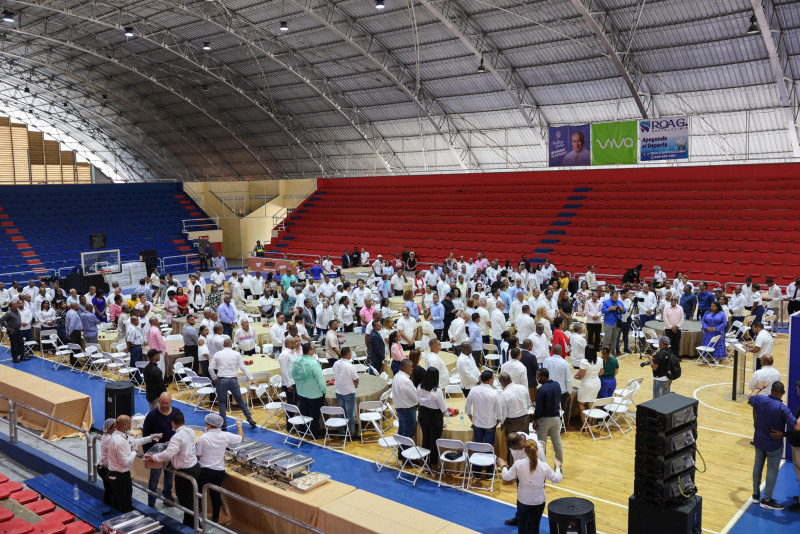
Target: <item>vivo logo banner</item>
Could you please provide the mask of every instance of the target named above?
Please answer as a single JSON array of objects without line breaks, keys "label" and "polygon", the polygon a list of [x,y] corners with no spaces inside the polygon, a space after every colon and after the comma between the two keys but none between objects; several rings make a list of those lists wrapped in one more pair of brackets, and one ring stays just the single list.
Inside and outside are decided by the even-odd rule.
[{"label": "vivo logo banner", "polygon": [[689,151],[689,119],[685,116],[673,117],[643,120],[639,122],[640,148],[640,162],[668,160],[688,159]]},{"label": "vivo logo banner", "polygon": [[592,165],[631,164],[637,164],[638,124],[636,120],[620,122],[592,124],[591,128],[592,148]]}]

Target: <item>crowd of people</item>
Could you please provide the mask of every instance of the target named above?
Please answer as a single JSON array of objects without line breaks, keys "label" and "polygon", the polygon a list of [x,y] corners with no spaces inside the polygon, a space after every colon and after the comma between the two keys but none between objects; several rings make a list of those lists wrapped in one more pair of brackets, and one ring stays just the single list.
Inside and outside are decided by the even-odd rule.
[{"label": "crowd of people", "polygon": [[[0,287],[1,324],[10,336],[14,362],[25,361],[24,342],[31,339],[31,324],[55,330],[62,343],[96,344],[99,325],[113,323],[132,358],[149,360],[143,376],[152,410],[157,410],[165,389],[160,361],[166,354],[160,327],[186,315],[182,333],[185,355],[193,357],[193,370],[213,379],[220,399],[232,394],[249,423],[256,426],[239,392],[238,371],[253,380],[242,358],[255,353],[258,341],[244,310],[256,308],[262,320],[271,321],[270,336],[287,402],[297,404],[302,414],[311,417],[310,436],[320,438],[320,412],[328,386],[314,345],[321,346],[334,372],[337,402],[345,410],[350,436],[357,436],[355,392],[359,382],[350,351],[339,334],[359,331],[364,337],[370,371],[378,375],[388,362],[393,373],[392,394],[401,436],[413,437],[419,422],[424,446],[434,452],[447,409],[442,392],[452,377],[438,354],[446,342],[458,356],[454,374],[463,392],[476,441],[493,444],[498,424],[508,436],[525,435],[532,421],[536,436],[511,451],[508,460],[526,460],[530,475],[521,476],[522,464],[502,473],[520,480],[560,480],[563,454],[560,436],[562,414],[569,414],[571,393],[576,386],[580,415],[594,400],[614,395],[620,356],[640,349],[640,338],[631,334],[657,318],[664,322],[664,335],[658,338],[658,349],[646,355],[653,374],[653,398],[669,393],[671,357],[678,356],[684,321],[699,320],[706,344],[719,335],[712,356],[718,363],[728,355],[724,335],[749,312],[754,318],[745,344],[765,369],[772,369],[772,336],[761,319],[776,314],[783,299],[795,310],[800,306],[799,279],[783,292],[771,279],[766,279],[767,295],[749,278],[729,296],[703,282],[694,284],[679,272],[671,280],[658,265],[648,281],[640,280],[641,265],[628,271],[619,285],[599,282],[593,266],[578,281],[548,261],[536,266],[523,257],[516,263],[450,256],[440,263],[421,265],[413,252],[386,260],[355,249],[346,251],[339,267],[327,255],[306,269],[301,265],[272,273],[229,272],[226,260],[217,254],[211,273],[194,272],[184,285],[155,271],[128,296],[114,283],[107,295],[93,288],[81,296],[72,289],[66,297],[56,282]],[[520,510],[526,524],[537,512],[537,492],[528,488]],[[531,454],[545,451],[549,439],[553,447],[558,470],[546,470]],[[364,269],[355,282],[343,279],[341,270],[353,267]],[[764,391],[781,378],[773,373],[760,373]],[[219,430],[226,431],[226,403],[220,402]],[[438,469],[438,457],[431,455],[431,467]]]}]

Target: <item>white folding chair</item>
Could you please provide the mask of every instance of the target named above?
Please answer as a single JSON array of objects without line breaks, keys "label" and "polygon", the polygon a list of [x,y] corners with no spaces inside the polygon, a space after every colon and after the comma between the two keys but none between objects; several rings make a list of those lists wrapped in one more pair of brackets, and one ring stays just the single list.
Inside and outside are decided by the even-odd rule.
[{"label": "white folding chair", "polygon": [[[313,419],[309,416],[301,415],[299,408],[294,405],[286,403],[281,403],[281,407],[284,413],[285,418],[287,422],[288,432],[283,443],[299,447],[307,436],[312,436],[310,428],[310,424]],[[293,431],[298,437],[297,443],[290,443],[290,439]],[[299,428],[304,428],[301,435]]]},{"label": "white folding chair", "polygon": [[467,455],[468,463],[466,467],[467,473],[467,489],[487,490],[487,488],[473,484],[473,479],[476,473],[475,469],[487,469],[491,471],[491,483],[488,491],[493,492],[494,481],[497,476],[497,471],[494,467],[496,464],[496,456],[494,452],[494,448],[492,444],[475,442],[467,442],[465,445],[465,454]]},{"label": "white folding chair", "polygon": [[493,344],[483,344],[483,352],[484,364],[488,367],[494,372],[495,369],[491,369],[493,362],[495,367],[499,369],[500,356],[498,353],[497,347]]},{"label": "white folding chair", "polygon": [[[603,408],[615,402],[613,396],[601,399],[596,399],[592,404],[589,409],[583,410],[583,414],[585,417],[584,423],[581,429],[582,433],[584,429],[588,429],[593,439],[594,440],[611,438],[612,434],[609,424],[609,413]],[[593,427],[607,431],[608,435],[596,436],[594,432]],[[590,422],[592,420],[597,421],[593,426]]]},{"label": "white folding chair", "polygon": [[[407,437],[396,434],[394,438],[400,448],[400,456],[402,459],[402,464],[398,472],[397,479],[409,482],[415,485],[420,475],[426,471],[432,477],[433,475],[428,464],[428,458],[430,454],[430,450],[417,446],[412,439]],[[410,464],[418,463],[422,464],[417,471],[413,481],[403,476],[405,467]]]},{"label": "white folding chair", "polygon": [[445,397],[449,398],[453,396],[463,396],[463,391],[459,385],[451,384],[447,384],[444,389],[444,393]]},{"label": "white folding chair", "polygon": [[55,359],[53,362],[53,368],[54,370],[60,366],[71,367],[70,358],[73,352],[68,345],[61,345],[56,347],[55,355]]},{"label": "white folding chair", "polygon": [[363,364],[357,363],[352,365],[357,374],[364,374],[368,372],[369,368]]},{"label": "white folding chair", "polygon": [[721,338],[721,335],[717,335],[711,338],[708,345],[695,347],[698,353],[698,359],[694,362],[700,365],[704,363],[712,367],[717,365],[713,355],[714,354],[716,345]]},{"label": "white folding chair", "polygon": [[45,351],[46,347],[54,352],[60,344],[57,333],[55,333],[51,330],[43,330],[40,334],[40,343],[39,341],[40,352],[43,358],[45,355]]},{"label": "white folding chair", "polygon": [[616,389],[613,394],[614,397],[616,397],[615,402],[619,403],[622,397],[626,397],[627,393],[633,391],[634,393],[629,399],[630,405],[635,408],[636,406],[635,401],[633,400],[636,394],[641,387],[642,382],[643,384],[644,377],[640,377],[631,379],[627,382],[623,388]]},{"label": "white folding chair", "polygon": [[[383,448],[375,459],[375,464],[379,472],[392,457],[399,465],[401,461],[397,454],[399,446],[394,436],[385,436],[381,427],[376,420],[371,423],[380,437],[376,442]],[[386,459],[380,462],[380,459],[384,453],[388,453]]]},{"label": "white folding chair", "polygon": [[383,427],[384,414],[383,413],[385,404],[381,401],[363,401],[358,406],[358,418],[361,444],[371,442],[364,440],[364,424],[380,422],[380,426]]},{"label": "white folding chair", "polygon": [[[624,434],[633,429],[633,427],[629,413],[629,409],[631,404],[631,399],[636,392],[636,391],[632,389],[627,392],[623,397],[612,397],[614,402],[608,405],[605,409],[610,416],[609,424],[612,423]],[[627,428],[623,429],[619,423],[620,418],[627,424]]]},{"label": "white folding chair", "polygon": [[267,381],[267,383],[259,383],[258,385],[250,384],[249,385],[248,399],[251,412],[254,407],[254,399],[259,400],[262,404],[262,408],[265,404],[262,397],[266,394],[269,400],[268,388],[269,384],[270,374],[267,370],[263,372],[252,373],[253,379],[257,382]]},{"label": "white folding chair", "polygon": [[392,378],[390,378],[386,372],[381,372],[380,374],[380,378],[382,378],[385,382],[386,380],[387,385],[391,386],[392,382]]},{"label": "white folding chair", "polygon": [[102,379],[102,374],[110,360],[105,357],[101,351],[97,350],[97,348],[92,346],[93,347],[87,347],[86,354],[89,360],[88,362],[89,370],[98,373]]},{"label": "white folding chair", "polygon": [[[269,422],[273,423],[279,431],[281,428],[278,418],[283,412],[282,409],[282,402],[280,402],[280,398],[285,398],[286,394],[281,389],[281,379],[280,375],[275,375],[270,378],[269,383],[269,387],[266,393],[269,401],[263,407],[269,417],[259,426],[266,429]],[[270,393],[269,388],[271,388],[275,393],[275,397]],[[278,401],[273,400],[277,397]]]},{"label": "white folding chair", "polygon": [[359,345],[355,347],[353,352],[352,361],[355,363],[365,363],[368,359],[367,350],[365,345]]},{"label": "white folding chair", "polygon": [[656,352],[659,346],[658,335],[654,329],[647,327],[643,327],[641,330],[645,337],[645,341],[647,345],[644,352],[652,353]]},{"label": "white folding chair", "polygon": [[29,341],[25,341],[23,345],[23,354],[30,357],[36,357],[35,349],[40,343],[34,340]]},{"label": "white folding chair", "polygon": [[133,381],[137,384],[135,385],[141,386],[138,392],[141,393],[145,393],[144,385],[144,378],[143,374],[144,368],[150,363],[147,361],[139,361],[135,363],[135,366],[138,371],[133,374]]},{"label": "white folding chair", "polygon": [[341,447],[329,447],[335,449],[341,448],[343,451],[349,438],[352,443],[352,438],[349,431],[348,421],[344,409],[338,406],[323,406],[321,409],[321,414],[325,427],[325,435],[322,447],[327,448],[327,441],[331,435],[330,430],[337,431],[336,436],[341,436],[343,441]]},{"label": "white folding chair", "polygon": [[192,356],[186,356],[177,358],[173,366],[173,383],[178,391],[181,392],[181,386],[183,386],[185,390],[189,385],[191,380],[187,380],[186,369],[191,370],[194,361]]},{"label": "white folding chair", "polygon": [[133,373],[136,373],[136,368],[127,366],[129,365],[122,359],[109,354],[108,356],[111,361],[111,363],[107,366],[119,380],[130,380]]},{"label": "white folding chair", "polygon": [[[194,403],[194,411],[197,411],[204,399],[210,399],[211,395],[216,395],[216,391],[210,378],[197,376],[192,370],[187,370],[187,375],[191,380],[191,387],[193,391],[193,398],[196,394],[197,399]],[[214,400],[210,402],[209,410],[212,410],[217,401],[216,397]]]},{"label": "white folding chair", "polygon": [[323,376],[327,379],[333,378],[335,373],[333,368],[326,368],[322,370],[323,372]]},{"label": "white folding chair", "polygon": [[[444,487],[458,488],[463,490],[465,485],[465,472],[467,459],[465,445],[461,440],[439,438],[436,442],[437,449],[440,465],[440,471],[438,483],[439,487],[446,486]],[[461,485],[450,485],[442,482],[445,472],[453,473],[461,476]],[[464,464],[462,468],[447,467],[454,466],[458,464]]]},{"label": "white folding chair", "polygon": [[68,346],[72,353],[72,357],[76,360],[76,364],[71,367],[71,371],[83,372],[88,362],[88,358],[79,344],[69,343]]}]

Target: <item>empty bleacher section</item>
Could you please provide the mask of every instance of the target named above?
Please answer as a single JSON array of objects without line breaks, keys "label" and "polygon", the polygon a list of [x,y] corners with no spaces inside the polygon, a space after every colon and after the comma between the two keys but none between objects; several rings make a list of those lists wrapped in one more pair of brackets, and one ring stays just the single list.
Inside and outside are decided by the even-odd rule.
[{"label": "empty bleacher section", "polygon": [[[80,265],[80,254],[89,250],[89,233],[107,233],[107,249],[120,249],[122,262],[139,261],[139,251],[157,250],[159,258],[194,254],[194,250],[183,232],[182,220],[204,218],[205,214],[184,192],[180,183],[158,184],[120,184],[13,186],[0,187],[0,280],[7,281],[12,278],[23,280],[30,276],[3,276],[9,273],[32,271],[43,274]],[[200,265],[195,258],[191,266]],[[185,268],[173,272],[185,272]],[[210,224],[208,229],[217,228]]]},{"label": "empty bleacher section", "polygon": [[800,164],[779,164],[533,172],[345,179],[319,179],[317,192],[312,195],[286,220],[286,229],[271,241],[270,252],[292,254],[330,254],[338,259],[346,248],[365,247],[373,257],[414,249],[421,261],[441,261],[449,252],[470,257],[483,250],[489,259],[518,260],[523,253],[538,263],[548,256],[559,267],[578,274],[595,264],[598,273],[620,273],[642,262],[647,269],[658,263],[672,275],[676,269],[689,273],[690,278],[720,281],[741,280],[748,274],[761,278],[771,275],[780,284],[792,281],[800,274],[796,236],[800,198]]}]

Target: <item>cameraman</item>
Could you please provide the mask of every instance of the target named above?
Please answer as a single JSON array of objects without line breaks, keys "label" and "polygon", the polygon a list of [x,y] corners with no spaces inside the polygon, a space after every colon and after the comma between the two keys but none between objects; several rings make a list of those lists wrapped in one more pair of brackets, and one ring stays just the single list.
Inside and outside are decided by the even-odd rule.
[{"label": "cameraman", "polygon": [[614,355],[617,356],[616,348],[621,329],[622,321],[621,322],[622,315],[627,312],[623,304],[619,299],[619,295],[617,291],[612,291],[610,298],[603,302],[602,311],[603,314],[604,344],[612,347],[615,351]]},{"label": "cameraman", "polygon": [[640,364],[643,367],[649,364],[652,369],[653,375],[653,400],[670,392],[671,381],[666,377],[667,366],[671,356],[670,345],[670,339],[666,336],[659,336],[659,351],[654,355],[648,353],[648,362]]}]

